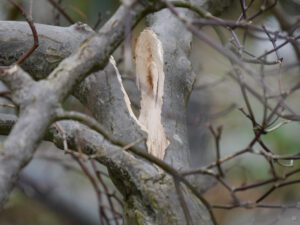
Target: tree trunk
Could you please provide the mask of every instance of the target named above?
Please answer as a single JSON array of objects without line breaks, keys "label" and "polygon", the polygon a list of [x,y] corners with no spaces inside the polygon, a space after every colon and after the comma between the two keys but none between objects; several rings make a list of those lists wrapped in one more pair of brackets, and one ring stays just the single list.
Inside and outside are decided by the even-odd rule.
[{"label": "tree trunk", "polygon": [[[14,130],[20,131],[20,126],[24,126],[23,121],[35,115],[32,111],[29,116],[20,113],[20,118],[4,145],[5,151],[0,154],[5,154],[13,149],[20,151],[25,149],[28,154],[11,165],[18,164],[18,168],[10,176],[11,186],[20,169],[30,160],[38,143],[50,122],[56,119],[70,119],[65,116],[57,114],[55,103],[59,104],[71,92],[89,109],[96,120],[95,126],[88,124],[89,128],[72,121],[63,121],[61,124],[66,134],[69,146],[76,149],[75,134],[79,135],[83,143],[81,147],[86,154],[97,154],[96,159],[107,167],[113,181],[124,197],[125,204],[124,213],[124,225],[150,225],[179,224],[209,225],[214,224],[214,219],[208,206],[198,193],[185,179],[180,177],[179,171],[190,167],[190,160],[186,118],[186,110],[187,102],[195,81],[195,77],[189,57],[191,49],[192,35],[185,27],[169,10],[165,9],[147,17],[147,30],[142,33],[136,47],[137,78],[142,95],[141,113],[138,120],[132,113],[119,75],[113,60],[101,71],[96,71],[105,65],[108,57],[120,42],[123,24],[119,25],[123,18],[117,16],[116,26],[113,19],[96,35],[88,28],[75,25],[68,28],[60,28],[41,25],[36,25],[41,39],[40,48],[22,64],[23,68],[37,80],[45,77],[51,72],[47,81],[51,88],[50,94],[56,97],[49,102],[43,102],[44,96],[40,95],[38,99],[44,107],[33,105],[38,113],[50,106],[54,108],[43,114],[46,118],[40,127],[32,123],[32,130],[37,126],[42,134],[36,135],[30,143],[25,143],[26,148],[15,146],[23,144],[18,142],[12,144],[12,139],[18,136],[14,134]],[[0,22],[0,27],[15,26],[19,32],[6,33],[0,30],[0,45],[4,39],[0,53],[0,65],[10,65],[26,47],[23,41],[30,43],[25,34],[31,32],[20,23],[14,22]],[[55,127],[51,126],[46,133],[45,138],[55,143],[58,147],[63,148],[63,137]],[[195,1],[195,5],[216,11],[223,8],[229,1],[212,1]],[[142,142],[126,151],[119,151],[120,147],[138,140],[146,136],[147,140]],[[137,22],[147,10],[141,9],[144,5],[139,3],[136,9],[140,14],[134,14],[133,25]],[[177,9],[186,17],[192,17],[193,13],[185,9]],[[1,122],[8,132],[8,124],[11,124],[11,119],[4,118]],[[68,43],[59,38],[66,34],[70,36]],[[127,14],[124,6],[118,12],[123,16]],[[84,42],[75,53],[68,57],[84,39]],[[19,41],[8,41],[21,36],[25,38]],[[3,187],[7,191],[2,195],[6,197],[11,188]],[[55,87],[59,90],[57,95],[53,94]],[[94,73],[81,82],[90,72]],[[147,44],[147,50],[142,46],[138,44]],[[7,171],[0,167],[2,175]],[[117,39],[108,43],[108,38]],[[55,29],[57,37],[52,37]],[[107,41],[99,46],[99,41]],[[33,82],[38,86],[43,82]],[[61,64],[51,73],[58,63]],[[108,36],[116,29],[112,37]],[[0,128],[1,134],[6,133]],[[214,8],[218,3],[220,8]],[[65,57],[69,58],[60,63]],[[90,54],[96,54],[93,58]],[[4,156],[0,160],[6,160]],[[97,122],[102,124],[98,126]]]}]

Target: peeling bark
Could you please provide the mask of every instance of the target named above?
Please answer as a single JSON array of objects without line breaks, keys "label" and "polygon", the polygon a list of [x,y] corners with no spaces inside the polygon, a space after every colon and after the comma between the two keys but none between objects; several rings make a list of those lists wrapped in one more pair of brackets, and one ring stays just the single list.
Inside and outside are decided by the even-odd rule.
[{"label": "peeling bark", "polygon": [[[11,89],[13,99],[16,99],[15,103],[21,108],[20,113],[20,117],[6,140],[0,153],[0,208],[2,208],[12,188],[21,169],[29,162],[33,155],[47,128],[54,119],[56,110],[59,106],[82,80],[91,73],[104,68],[107,63],[109,57],[122,40],[124,36],[124,26],[120,21],[128,14],[128,8],[122,5],[100,31],[99,35],[94,35],[82,43],[78,49],[70,56],[62,61],[56,69],[52,71],[47,80],[36,82],[32,81],[30,85],[22,85],[17,89]],[[30,76],[18,66],[14,66],[16,71],[9,70],[1,68],[1,79],[6,81],[9,86],[14,88],[14,80],[8,78],[16,74],[22,78],[26,77],[30,78]],[[151,5],[148,4],[144,5],[137,3],[131,9],[133,25],[139,21]],[[17,80],[20,77],[16,76]]]},{"label": "peeling bark", "polygon": [[136,74],[137,84],[141,91],[141,107],[139,121],[143,126],[143,129],[148,133],[147,144],[147,148],[149,153],[161,159],[164,159],[165,151],[169,144],[170,143],[167,138],[163,127],[161,123],[161,115],[163,100],[165,75],[163,69],[163,50],[160,42],[155,33],[151,30],[144,30],[138,38],[135,50],[136,70]]},{"label": "peeling bark", "polygon": [[[187,135],[186,114],[186,108],[188,97],[192,89],[193,84],[195,80],[195,74],[193,74],[191,64],[188,58],[191,48],[192,35],[190,33],[178,19],[173,16],[168,10],[163,10],[149,17],[148,20],[149,29],[153,30],[156,34],[162,45],[164,62],[163,69],[165,77],[162,112],[162,124],[166,133],[167,139],[171,142],[167,150],[166,149],[165,161],[169,163],[178,169],[183,168],[189,168],[189,151]],[[186,10],[179,9],[179,11],[185,13],[186,16],[191,16],[191,13]],[[167,24],[162,21],[168,21]]]},{"label": "peeling bark", "polygon": [[[97,121],[102,123],[112,137],[122,143],[130,143],[146,135],[133,117],[124,99],[125,95],[113,65],[107,63],[112,53],[124,38],[124,25],[122,21],[127,15],[129,7],[121,6],[108,23],[96,34],[84,26],[81,34],[77,26],[68,28],[45,27],[38,25],[43,47],[39,48],[34,55],[26,60],[22,66],[37,80],[50,74],[45,80],[37,81],[32,80],[28,74],[19,67],[15,67],[17,71],[7,71],[11,77],[1,74],[1,79],[5,81],[11,89],[14,102],[21,108],[19,118],[5,142],[4,147],[0,152],[0,208],[2,207],[21,169],[29,162],[44,134],[59,147],[63,139],[53,127],[47,130],[49,126],[56,118],[56,110],[71,92],[75,94],[84,105],[88,107]],[[147,129],[149,137],[147,145],[150,151],[178,170],[189,167],[189,155],[185,111],[185,107],[195,79],[189,59],[192,36],[180,22],[167,10],[163,10],[148,17],[148,25],[155,35],[152,35],[158,44],[145,53],[159,60],[150,60],[138,75],[143,93],[143,99],[140,119]],[[166,173],[162,173],[148,161],[128,152],[120,151],[114,154],[109,153],[119,149],[117,144],[108,142],[102,135],[83,126],[65,123],[64,127],[70,146],[75,149],[74,135],[79,128],[79,134],[84,141],[84,148],[87,154],[97,154],[97,160],[107,166],[112,179],[123,195],[125,200],[124,224],[132,225],[139,224],[159,225],[170,224],[185,224],[185,216],[172,177]],[[191,189],[181,184],[182,191],[194,224],[205,225],[210,225],[214,223],[210,210],[203,199],[197,197]],[[15,41],[8,36],[0,28],[0,40],[3,40],[0,52],[0,64],[10,64],[25,50],[20,40]],[[139,1],[131,7],[131,16],[134,25],[151,10],[155,10],[157,1]],[[60,29],[60,37],[65,32],[78,34],[78,38],[70,37],[70,43],[55,39],[52,34],[46,32]],[[156,123],[152,124],[148,117],[151,106]],[[208,6],[206,2],[221,2],[219,1],[196,1],[201,5]],[[179,10],[188,17],[193,15],[187,10]],[[158,142],[157,130],[163,131],[161,136],[162,140]],[[140,143],[138,147],[146,152],[145,143]],[[19,27],[21,34],[24,28]],[[7,53],[13,49],[12,55]],[[137,62],[137,66],[144,65]],[[47,37],[42,36],[43,31]],[[155,145],[157,140],[159,148]],[[27,38],[25,43],[30,43]],[[14,36],[18,36],[17,30]],[[96,72],[105,68],[104,71]]]}]

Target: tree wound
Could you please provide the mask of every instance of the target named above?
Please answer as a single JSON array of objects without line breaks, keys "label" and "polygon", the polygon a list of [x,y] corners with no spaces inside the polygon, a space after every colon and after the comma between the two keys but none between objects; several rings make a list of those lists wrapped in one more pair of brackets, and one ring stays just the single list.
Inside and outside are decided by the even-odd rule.
[{"label": "tree wound", "polygon": [[139,119],[142,129],[146,131],[148,135],[147,144],[148,152],[153,155],[163,160],[166,149],[169,145],[169,141],[166,136],[164,129],[161,123],[161,113],[163,101],[165,75],[163,69],[163,50],[162,45],[155,32],[149,29],[147,29],[142,32],[137,40],[135,51],[136,73],[137,85],[141,91],[141,109]]},{"label": "tree wound", "polygon": [[153,91],[153,81],[151,69],[150,65],[147,69],[147,84],[152,91]]}]

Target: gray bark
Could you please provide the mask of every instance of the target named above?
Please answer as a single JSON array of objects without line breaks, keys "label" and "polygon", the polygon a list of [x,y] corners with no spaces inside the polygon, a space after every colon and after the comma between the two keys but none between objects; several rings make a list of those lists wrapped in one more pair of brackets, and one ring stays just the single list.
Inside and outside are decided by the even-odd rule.
[{"label": "gray bark", "polygon": [[[171,143],[166,152],[165,161],[177,168],[189,168],[189,147],[187,134],[186,115],[186,108],[187,102],[195,81],[195,74],[193,73],[191,64],[189,60],[189,56],[191,49],[192,35],[185,27],[167,8],[161,11],[156,13],[148,18],[149,28],[154,30],[162,44],[164,52],[164,70],[165,74],[164,97],[162,115],[163,121],[163,125],[166,131],[167,136]],[[178,11],[188,18],[192,13],[184,9]],[[169,21],[166,23],[163,21]]]},{"label": "gray bark", "polygon": [[[86,25],[80,24],[75,24],[69,27],[61,27],[39,24],[34,24],[39,35],[39,46],[30,57],[25,60],[21,67],[35,78],[36,80],[46,78],[48,74],[56,68],[59,63],[77,49],[82,41],[94,34],[94,31]],[[26,22],[6,21],[0,21],[0,38],[1,36],[0,47],[1,51],[0,60],[0,65],[10,65],[18,60],[27,50],[31,48],[33,39],[31,30]]]},{"label": "gray bark", "polygon": [[[12,92],[12,99],[20,108],[19,117],[5,142],[0,154],[0,207],[2,207],[10,192],[20,171],[30,160],[37,146],[43,137],[55,143],[58,147],[62,148],[62,136],[54,126],[47,130],[50,124],[57,119],[60,106],[69,94],[73,93],[90,110],[97,121],[101,123],[105,131],[104,135],[92,130],[98,126],[88,128],[83,125],[68,121],[62,122],[70,147],[76,150],[75,139],[75,133],[79,130],[79,135],[84,144],[83,148],[86,154],[97,154],[97,160],[107,166],[113,181],[124,196],[125,204],[124,224],[185,224],[185,214],[171,175],[178,177],[178,173],[171,168],[166,173],[158,170],[145,155],[145,144],[141,143],[138,147],[111,154],[122,146],[137,140],[145,134],[130,116],[125,104],[123,94],[110,65],[106,66],[110,56],[124,38],[124,19],[128,14],[128,7],[122,6],[100,31],[96,33],[82,25],[75,25],[68,28],[60,28],[41,25],[37,25],[41,41],[39,49],[22,64],[23,70],[16,66],[12,69],[1,72],[1,78],[8,86]],[[157,34],[163,46],[164,52],[164,71],[166,75],[162,120],[163,125],[171,144],[167,149],[164,161],[176,169],[189,167],[189,156],[185,112],[185,107],[194,82],[194,76],[189,58],[192,36],[177,19],[166,10],[151,16],[149,20],[149,25]],[[19,57],[30,43],[30,38],[20,39],[23,34],[30,34],[29,30],[17,22],[0,22],[0,65],[9,65]],[[214,224],[213,218],[204,200],[198,197],[194,190],[187,186],[187,180],[180,184],[193,224]],[[134,4],[131,9],[131,16],[134,26],[149,10],[160,9],[160,5],[152,5],[158,1],[148,1]],[[220,2],[222,7],[229,1],[214,1],[197,1],[197,5],[201,5],[210,9]],[[0,123],[0,132],[4,132],[12,123],[12,118],[5,118]],[[45,77],[50,73],[46,79],[39,81],[33,81],[27,72],[37,80]],[[181,10],[187,17],[192,15],[186,10]],[[69,37],[68,41],[64,41],[65,35]],[[8,26],[11,32],[7,31],[4,26]],[[96,72],[105,68],[103,72]],[[135,156],[132,152],[140,156]]]},{"label": "gray bark", "polygon": [[[124,224],[176,224],[180,225],[185,223],[185,217],[182,211],[181,206],[176,193],[172,177],[166,174],[162,174],[152,165],[148,162],[142,159],[138,159],[134,157],[129,153],[125,152],[118,152],[111,154],[120,148],[120,146],[113,145],[96,132],[91,130],[87,127],[76,122],[70,121],[59,122],[67,136],[68,144],[70,148],[76,149],[76,144],[75,139],[77,134],[81,139],[81,148],[83,152],[89,155],[98,155],[97,160],[108,167],[113,181],[125,198],[125,202],[124,215],[125,219]],[[189,207],[190,214],[191,214],[195,224],[212,224],[210,212],[206,209],[206,205],[202,203],[199,199],[192,194],[190,190],[183,186],[183,192]],[[45,134],[45,139],[50,141],[63,150],[63,139],[62,135],[55,126],[51,126]],[[16,121],[16,117],[12,116],[0,115],[0,124],[4,125],[8,128]],[[8,130],[1,130],[1,135],[6,135]]]},{"label": "gray bark", "polygon": [[[11,190],[20,171],[30,160],[35,151],[38,144],[42,138],[46,129],[55,118],[57,109],[62,102],[74,88],[81,81],[90,73],[105,66],[111,53],[113,52],[123,38],[124,32],[124,27],[121,21],[127,16],[128,10],[125,6],[121,6],[115,14],[100,31],[98,35],[94,35],[84,42],[80,46],[72,55],[62,61],[56,69],[52,71],[48,79],[38,82],[34,82],[26,72],[17,66],[14,66],[10,69],[1,69],[1,77],[12,91],[12,97],[14,101],[20,108],[20,117],[5,142],[0,157],[1,164],[0,167],[0,207],[2,208]],[[141,18],[145,11],[149,9],[150,5],[143,5],[138,3],[133,6],[131,11],[134,24]]]}]

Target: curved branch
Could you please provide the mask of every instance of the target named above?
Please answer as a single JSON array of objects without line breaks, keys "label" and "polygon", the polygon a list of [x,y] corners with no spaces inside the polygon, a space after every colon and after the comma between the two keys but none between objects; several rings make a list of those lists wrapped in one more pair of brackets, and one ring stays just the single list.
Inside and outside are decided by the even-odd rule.
[{"label": "curved branch", "polygon": [[[62,61],[56,69],[52,71],[47,79],[38,82],[34,82],[22,88],[29,95],[23,95],[23,100],[19,118],[5,142],[4,147],[0,154],[0,207],[2,207],[21,169],[29,162],[48,127],[56,118],[56,107],[65,100],[68,95],[74,91],[76,86],[85,78],[93,72],[105,67],[111,54],[124,38],[125,32],[124,20],[130,12],[133,26],[151,10],[155,9],[160,1],[135,1],[130,7],[122,5],[101,30],[83,41],[78,49],[70,56]],[[171,176],[162,177],[158,182],[153,178],[161,173],[152,165],[129,154],[114,154],[109,158],[103,158],[115,183],[127,199],[127,207],[126,222],[150,224],[184,224],[184,218],[183,210],[177,210],[180,206]],[[177,46],[171,45],[178,41],[167,42],[167,37],[174,33],[171,27],[162,26],[157,18],[155,22],[155,15],[152,23],[153,29],[160,33],[165,51],[165,58],[171,58],[169,62],[177,66],[179,71],[174,78],[170,78],[165,84],[169,99],[164,102],[164,107],[180,112],[185,105],[185,101],[192,87],[193,81],[192,77],[179,77],[183,73],[188,76],[192,70],[188,59],[190,34],[187,35],[187,40],[183,40],[175,34],[179,39],[179,54],[172,56]],[[186,134],[185,125],[176,127],[177,122],[171,121],[163,121],[163,125],[167,124],[167,134],[171,140],[181,144],[168,150],[166,160],[178,168],[188,161],[187,153],[179,151],[182,145],[182,150],[186,148],[185,144]],[[188,205],[193,220],[200,224],[213,224],[210,210],[202,198],[189,183],[181,180],[190,189],[184,189],[185,196],[192,203]],[[132,152],[149,159],[154,157],[144,152],[131,147]],[[176,102],[176,96],[172,96],[172,88],[183,89],[183,93],[179,93],[179,98]],[[158,165],[163,166],[171,173],[170,166],[162,160],[158,160]],[[176,72],[171,64],[166,67],[172,72]],[[180,114],[180,120],[185,117]],[[164,114],[165,120],[169,118]],[[201,1],[204,5],[207,1]],[[164,32],[163,27],[168,28]],[[123,135],[126,127],[123,127]],[[23,71],[19,67],[17,70]],[[171,132],[174,127],[175,132]],[[59,60],[54,62],[59,63],[60,56]],[[179,82],[183,81],[184,85]]]},{"label": "curved branch", "polygon": [[[124,28],[122,21],[129,11],[125,6],[121,6],[117,12],[111,18],[104,27],[100,30],[99,35],[95,35],[81,45],[79,49],[71,56],[66,59],[53,71],[48,79],[40,82],[35,82],[22,88],[25,92],[22,96],[22,105],[19,118],[3,145],[3,148],[0,153],[0,208],[2,208],[21,170],[31,159],[47,128],[55,117],[55,112],[56,106],[64,100],[77,84],[91,72],[95,70],[103,68],[106,64],[107,60],[123,38]],[[130,9],[133,16],[134,25],[142,17],[150,5],[144,5],[137,3]],[[16,71],[9,71],[12,72],[23,71],[16,66]]]},{"label": "curved branch", "polygon": [[[81,142],[81,148],[83,152],[91,156],[108,167],[112,180],[117,184],[120,191],[134,202],[141,201],[149,205],[150,212],[143,212],[146,219],[149,215],[154,220],[152,224],[169,224],[172,220],[176,224],[184,224],[184,213],[178,210],[181,206],[180,200],[176,197],[177,194],[173,182],[172,176],[184,184],[183,189],[184,197],[188,199],[192,197],[191,192],[199,199],[193,203],[189,202],[188,206],[193,218],[197,218],[197,224],[211,224],[208,220],[212,219],[211,215],[206,215],[204,206],[209,208],[206,202],[195,188],[175,169],[163,161],[151,155],[136,148],[130,148],[129,151],[157,165],[165,171],[169,176],[159,171],[153,166],[144,160],[136,158],[124,151],[118,151],[120,147],[112,144],[107,141],[98,133],[89,129],[83,125],[73,121],[61,121],[60,124],[63,128],[69,147],[73,149],[77,149],[76,142],[76,138],[80,138]],[[63,143],[65,139],[56,126],[51,126],[46,133],[45,139],[51,141],[59,148],[64,149]],[[13,116],[0,114],[0,124],[5,127],[10,127],[17,118]],[[152,210],[156,211],[156,217],[150,215]],[[1,134],[5,134],[4,129],[0,129]],[[134,213],[131,217],[139,216]],[[205,206],[198,201],[205,202]],[[166,207],[170,204],[175,207]]]},{"label": "curved branch", "polygon": [[[79,45],[83,41],[94,33],[94,31],[86,25],[80,24],[79,23],[68,27],[62,27],[39,24],[35,23],[35,25],[39,38],[39,46],[21,65],[21,67],[36,79],[46,78],[49,73],[57,66],[57,64],[74,52]],[[32,33],[26,22],[12,21],[0,21],[0,65],[5,66],[11,65],[13,63],[28,49],[32,46]]]}]

